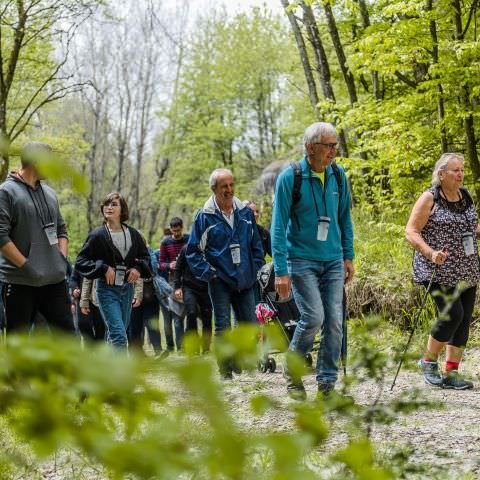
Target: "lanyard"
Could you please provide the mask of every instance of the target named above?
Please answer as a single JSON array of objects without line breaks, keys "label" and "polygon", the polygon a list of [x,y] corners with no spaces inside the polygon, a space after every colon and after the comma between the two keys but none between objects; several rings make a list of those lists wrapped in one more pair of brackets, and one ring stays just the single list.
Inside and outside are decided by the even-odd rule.
[{"label": "lanyard", "polygon": [[[319,223],[321,218],[313,186],[313,179],[311,167],[309,164],[309,181],[311,189],[311,191],[314,202],[317,219]],[[323,202],[325,211],[325,215],[328,215],[326,204],[326,196],[327,174],[325,169],[325,177],[324,181],[325,183],[323,187]]]},{"label": "lanyard", "polygon": [[[121,225],[122,232],[124,237],[124,247],[125,257],[127,254],[127,240],[125,231],[123,227],[123,225]],[[113,240],[111,233],[107,225],[105,223],[105,228],[108,236],[112,245],[115,246]]]},{"label": "lanyard", "polygon": [[48,219],[44,216],[45,211],[40,200],[40,199],[35,200],[35,196],[32,193],[32,188],[27,184],[22,176],[18,173],[21,179],[25,182],[24,185],[28,192],[36,211],[42,222],[43,226],[53,223],[53,218],[49,209],[45,194],[40,182],[38,188],[42,194],[43,198],[43,202],[45,206],[48,213]]},{"label": "lanyard", "polygon": [[[458,212],[464,216],[468,231],[470,231],[469,220],[466,213],[468,207],[462,212]],[[441,186],[440,185],[440,189],[444,197],[444,200],[449,204],[456,203],[454,202],[450,202],[447,198]],[[456,220],[456,217],[454,217],[456,223],[461,223]],[[455,211],[454,213],[451,209],[450,211],[455,215]],[[462,198],[459,200],[462,200],[463,196]]]}]

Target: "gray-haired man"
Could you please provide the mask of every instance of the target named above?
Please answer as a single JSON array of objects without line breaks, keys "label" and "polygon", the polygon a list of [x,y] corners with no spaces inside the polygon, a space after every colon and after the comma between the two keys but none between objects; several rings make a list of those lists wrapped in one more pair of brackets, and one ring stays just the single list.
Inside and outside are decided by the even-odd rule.
[{"label": "gray-haired man", "polygon": [[[311,350],[315,336],[320,330],[321,336],[317,362],[317,379],[319,392],[326,394],[333,390],[337,377],[343,334],[342,328],[343,316],[343,283],[350,280],[354,273],[353,229],[350,214],[350,199],[347,179],[342,168],[333,163],[336,154],[337,136],[335,129],[330,123],[318,122],[307,127],[304,137],[305,157],[293,168],[287,168],[281,174],[277,182],[271,230],[276,289],[281,298],[289,297],[291,286],[301,315],[289,348],[303,356]],[[291,377],[287,372],[287,388],[290,395],[297,398],[305,398],[306,394],[301,379]],[[299,191],[294,190],[296,181],[300,180]],[[300,193],[300,198],[293,202],[294,193]]]},{"label": "gray-haired man", "polygon": [[[234,196],[234,180],[232,172],[226,169],[217,169],[210,175],[210,186],[213,194],[198,213],[194,222],[187,248],[187,260],[193,273],[198,279],[208,282],[209,293],[212,303],[215,319],[215,335],[219,335],[230,327],[230,316],[232,306],[239,322],[255,322],[254,286],[256,281],[257,272],[264,263],[263,248],[252,210],[242,204],[240,200]],[[231,362],[219,363],[220,371],[224,379],[231,379],[234,366]]]}]

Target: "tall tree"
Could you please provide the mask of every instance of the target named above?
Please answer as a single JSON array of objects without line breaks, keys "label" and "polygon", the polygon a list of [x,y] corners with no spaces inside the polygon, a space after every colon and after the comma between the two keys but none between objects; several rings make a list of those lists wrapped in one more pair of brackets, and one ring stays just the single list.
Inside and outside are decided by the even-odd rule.
[{"label": "tall tree", "polygon": [[[80,24],[91,15],[98,2],[94,0],[15,0],[1,2],[0,9],[0,133],[8,143],[14,142],[30,123],[35,114],[48,104],[63,98],[69,94],[80,90],[85,85],[75,81],[72,74],[66,73],[64,68],[69,56],[71,42],[75,35]],[[5,151],[0,157],[0,181],[5,178],[9,169],[9,156]],[[61,59],[55,59],[54,50],[59,45],[64,45]]]}]

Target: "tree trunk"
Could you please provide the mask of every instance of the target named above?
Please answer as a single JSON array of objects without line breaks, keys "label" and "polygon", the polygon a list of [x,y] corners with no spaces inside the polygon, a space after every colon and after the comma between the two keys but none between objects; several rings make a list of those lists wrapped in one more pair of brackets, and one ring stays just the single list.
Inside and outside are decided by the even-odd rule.
[{"label": "tree trunk", "polygon": [[331,6],[328,2],[324,2],[323,6],[326,17],[329,32],[332,42],[340,67],[347,89],[349,96],[350,103],[352,106],[358,101],[354,77],[348,68],[345,54],[336,23]]},{"label": "tree trunk", "polygon": [[304,72],[309,94],[309,99],[316,118],[320,119],[320,113],[318,107],[319,100],[317,91],[305,43],[295,16],[292,12],[288,10],[289,4],[289,0],[280,0],[283,6],[293,31],[297,47],[299,51],[300,57]]},{"label": "tree trunk", "polygon": [[[308,38],[313,48],[316,64],[316,69],[324,97],[333,103],[336,103],[336,101],[331,80],[331,74],[327,57],[313,11],[311,7],[303,2],[301,4],[304,13],[303,18],[304,24],[306,28]],[[342,130],[339,131],[339,149],[341,157],[348,157],[348,149],[345,132]]]},{"label": "tree trunk", "polygon": [[[371,24],[368,9],[365,0],[357,0],[360,10],[360,15],[362,20],[362,24],[364,29],[368,28]],[[372,94],[375,100],[382,100],[382,95],[379,83],[379,77],[377,71],[372,71],[371,74],[372,90]]]},{"label": "tree trunk", "polygon": [[[443,90],[443,86],[439,83],[437,87],[439,97],[437,101],[437,110],[440,127],[440,138],[442,153],[446,153],[448,150],[448,141],[445,129],[444,119],[445,119],[444,97]],[[439,56],[438,39],[436,21],[432,19],[429,24],[430,33],[432,41],[432,63],[437,66],[439,62]],[[428,0],[427,5],[427,11],[431,12],[433,8],[433,0]],[[438,78],[437,74],[436,78]]]},{"label": "tree trunk", "polygon": [[[470,90],[468,84],[461,87],[460,102],[460,107],[465,112],[470,112],[463,119],[463,124],[466,140],[466,146],[467,156],[472,173],[475,194],[477,202],[480,201],[480,164],[476,144],[476,138],[474,122],[472,111],[473,107],[470,100]],[[457,41],[463,40],[466,32],[463,32],[462,15],[460,0],[453,0],[454,13],[455,37]]]}]

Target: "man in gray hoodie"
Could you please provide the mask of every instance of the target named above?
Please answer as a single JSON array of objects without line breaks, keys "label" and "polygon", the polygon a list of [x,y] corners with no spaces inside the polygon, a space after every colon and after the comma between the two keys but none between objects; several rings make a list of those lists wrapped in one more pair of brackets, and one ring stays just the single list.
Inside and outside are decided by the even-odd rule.
[{"label": "man in gray hoodie", "polygon": [[42,314],[50,325],[66,331],[74,331],[66,280],[68,240],[66,226],[60,212],[57,198],[53,189],[41,182],[42,178],[37,168],[38,163],[52,154],[51,146],[38,142],[30,142],[23,147],[21,154],[21,170],[11,172],[5,182],[0,185],[0,282],[4,283],[3,294],[5,306],[7,332],[29,329],[37,313]]}]

